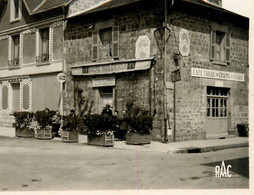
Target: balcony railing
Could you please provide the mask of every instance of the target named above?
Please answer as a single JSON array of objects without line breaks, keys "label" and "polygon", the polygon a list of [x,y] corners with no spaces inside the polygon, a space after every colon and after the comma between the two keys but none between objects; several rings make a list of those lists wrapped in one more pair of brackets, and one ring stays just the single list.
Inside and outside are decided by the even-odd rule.
[{"label": "balcony railing", "polygon": [[19,60],[19,58],[15,58],[12,60],[8,61],[8,67],[11,68],[16,68],[20,67]]},{"label": "balcony railing", "polygon": [[36,61],[38,63],[42,63],[50,61],[49,60],[49,53],[44,53],[39,56],[37,56]]}]

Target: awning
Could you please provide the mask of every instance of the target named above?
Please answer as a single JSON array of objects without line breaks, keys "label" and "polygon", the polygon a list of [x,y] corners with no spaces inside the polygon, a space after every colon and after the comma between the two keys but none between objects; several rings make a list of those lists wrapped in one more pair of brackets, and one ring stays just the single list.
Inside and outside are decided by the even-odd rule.
[{"label": "awning", "polygon": [[103,63],[94,63],[81,65],[77,66],[73,66],[71,67],[73,76],[83,76],[102,75],[119,73],[136,71],[141,70],[146,70],[151,68],[151,65],[154,58],[149,58],[147,59],[136,59],[120,61],[107,62]]}]

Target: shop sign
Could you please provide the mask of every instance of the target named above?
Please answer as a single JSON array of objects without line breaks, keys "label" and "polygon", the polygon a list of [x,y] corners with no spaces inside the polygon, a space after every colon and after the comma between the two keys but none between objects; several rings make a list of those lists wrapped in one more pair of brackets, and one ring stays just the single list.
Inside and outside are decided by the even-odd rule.
[{"label": "shop sign", "polygon": [[229,72],[213,70],[204,69],[196,68],[191,68],[191,76],[196,77],[208,78],[217,79],[225,80],[234,81],[244,82],[244,74],[239,73]]},{"label": "shop sign", "polygon": [[173,83],[181,80],[181,78],[180,69],[178,69],[171,72],[171,82],[173,82]]},{"label": "shop sign", "polygon": [[58,82],[62,83],[66,82],[67,77],[66,74],[63,73],[59,73],[57,76],[57,78]]},{"label": "shop sign", "polygon": [[95,87],[102,87],[111,86],[115,86],[115,77],[98,77],[100,78],[96,78],[92,80],[92,86]]}]

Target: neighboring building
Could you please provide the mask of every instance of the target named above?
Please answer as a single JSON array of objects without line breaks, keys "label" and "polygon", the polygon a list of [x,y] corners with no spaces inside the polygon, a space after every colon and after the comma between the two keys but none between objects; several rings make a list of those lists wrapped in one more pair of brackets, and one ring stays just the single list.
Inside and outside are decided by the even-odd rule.
[{"label": "neighboring building", "polygon": [[33,111],[42,110],[46,108],[55,109],[60,109],[60,84],[57,80],[57,74],[63,71],[64,67],[63,55],[64,21],[65,11],[71,1],[67,0],[5,0],[0,2],[0,91],[0,126],[11,126],[13,122],[13,118],[9,115],[15,111]]},{"label": "neighboring building", "polygon": [[[236,123],[248,123],[248,82],[249,78],[248,55],[248,41],[249,19],[221,8],[221,0],[178,0],[172,1],[156,0],[125,0],[97,1],[98,5],[88,9],[77,9],[86,1],[78,0],[76,3],[77,13],[70,12],[67,16],[68,21],[65,33],[65,57],[68,77],[64,102],[66,112],[73,108],[77,108],[77,94],[82,88],[84,96],[90,101],[94,101],[93,113],[100,113],[105,103],[110,103],[114,110],[118,110],[120,114],[124,111],[126,102],[132,100],[150,110],[151,114],[155,108],[157,112],[154,122],[153,138],[162,141],[167,138],[173,141],[172,131],[174,127],[174,88],[175,96],[176,141],[190,140],[224,136],[236,133]],[[171,79],[179,79],[179,71],[181,76],[180,81],[175,83],[175,89]],[[72,8],[75,10],[75,3]]]}]

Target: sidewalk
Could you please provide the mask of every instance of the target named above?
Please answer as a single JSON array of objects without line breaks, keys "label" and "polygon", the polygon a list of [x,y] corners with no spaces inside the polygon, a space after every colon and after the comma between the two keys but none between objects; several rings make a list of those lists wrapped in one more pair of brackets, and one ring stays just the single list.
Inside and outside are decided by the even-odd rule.
[{"label": "sidewalk", "polygon": [[[115,141],[114,148],[117,149],[134,150],[150,152],[174,153],[192,153],[207,152],[225,149],[231,148],[242,147],[248,147],[249,145],[249,141],[248,137],[233,137],[224,139],[202,140],[186,141],[182,142],[168,143],[167,144],[159,142],[152,141],[151,144],[145,145],[128,145],[123,141]],[[7,128],[1,127],[0,130],[0,136],[11,137],[15,137],[15,129],[13,128]],[[79,143],[87,143],[87,136],[83,135],[79,135]],[[61,141],[61,139],[59,138],[54,138],[53,141]]]}]

